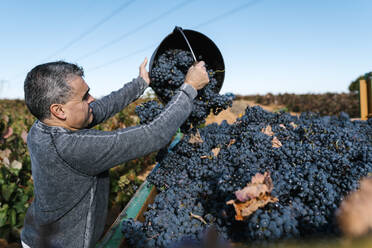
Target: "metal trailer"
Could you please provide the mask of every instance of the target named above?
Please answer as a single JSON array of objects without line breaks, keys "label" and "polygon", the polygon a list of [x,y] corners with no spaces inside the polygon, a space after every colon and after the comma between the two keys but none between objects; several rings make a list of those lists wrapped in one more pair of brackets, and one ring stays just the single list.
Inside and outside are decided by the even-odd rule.
[{"label": "metal trailer", "polygon": [[[96,246],[96,248],[111,248],[126,247],[122,232],[121,231],[121,223],[131,218],[140,221],[144,221],[143,213],[147,210],[148,205],[154,202],[155,197],[157,193],[157,190],[155,186],[151,184],[146,180],[139,188],[126,206],[116,219],[115,221]],[[178,132],[168,149],[171,149],[182,139],[183,135],[181,132]],[[157,164],[153,170],[155,170],[158,168],[159,164]]]}]

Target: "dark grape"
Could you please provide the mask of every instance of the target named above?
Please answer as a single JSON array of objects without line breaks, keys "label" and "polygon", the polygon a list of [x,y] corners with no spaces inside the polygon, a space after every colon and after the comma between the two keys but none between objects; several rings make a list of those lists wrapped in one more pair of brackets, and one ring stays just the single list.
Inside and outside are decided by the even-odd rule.
[{"label": "dark grape", "polygon": [[[224,121],[220,125],[212,124],[199,129],[194,128],[184,135],[183,139],[169,151],[163,150],[158,157],[159,167],[150,174],[147,180],[156,186],[159,193],[145,214],[145,222],[141,223],[134,221],[124,222],[122,228],[124,235],[133,247],[169,247],[186,239],[200,242],[207,229],[214,226],[222,239],[237,242],[265,242],[293,238],[302,238],[317,235],[322,236],[339,235],[339,231],[335,223],[335,213],[342,200],[349,192],[358,188],[360,179],[372,171],[372,121],[351,121],[347,115],[321,117],[313,113],[304,113],[299,116],[292,116],[287,113],[269,113],[258,107],[247,107],[244,115],[231,125]],[[245,187],[254,174],[270,171],[274,187],[272,195],[278,198],[278,202],[269,204],[255,212],[244,221],[236,221],[234,208],[225,202],[236,198],[234,192]],[[190,143],[190,137],[199,132],[203,143]],[[148,107],[149,115],[160,110],[152,102]],[[272,129],[273,136],[266,135],[261,130],[270,125]],[[274,135],[283,145],[274,148],[272,142]],[[214,148],[219,148],[219,154],[212,153]]]},{"label": "dark grape", "polygon": [[[154,65],[150,73],[151,77],[151,83],[150,85],[155,92],[166,105],[177,92],[180,86],[184,83],[185,77],[189,67],[193,64],[193,59],[191,52],[178,49],[170,49],[161,54],[158,59],[154,63]],[[186,121],[181,128],[184,131],[190,130],[191,125],[195,127],[205,122],[205,119],[211,112],[216,115],[222,111],[232,105],[233,95],[229,94],[223,95],[218,94],[219,88],[218,82],[215,78],[215,73],[212,69],[207,70],[210,81],[204,88],[198,91],[198,95],[194,100],[194,109]],[[150,118],[142,121],[147,122],[153,120]],[[208,65],[206,63],[206,68],[208,69]],[[151,115],[146,116],[151,118]]]}]

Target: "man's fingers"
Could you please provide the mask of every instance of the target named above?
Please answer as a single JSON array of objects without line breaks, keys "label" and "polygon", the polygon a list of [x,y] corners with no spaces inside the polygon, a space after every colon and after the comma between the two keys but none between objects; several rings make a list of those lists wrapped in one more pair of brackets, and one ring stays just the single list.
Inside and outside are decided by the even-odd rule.
[{"label": "man's fingers", "polygon": [[199,61],[196,65],[196,66],[201,67],[205,66],[205,62],[203,61]]},{"label": "man's fingers", "polygon": [[143,67],[143,69],[146,65],[148,61],[146,56],[143,62],[142,61],[141,67]]}]

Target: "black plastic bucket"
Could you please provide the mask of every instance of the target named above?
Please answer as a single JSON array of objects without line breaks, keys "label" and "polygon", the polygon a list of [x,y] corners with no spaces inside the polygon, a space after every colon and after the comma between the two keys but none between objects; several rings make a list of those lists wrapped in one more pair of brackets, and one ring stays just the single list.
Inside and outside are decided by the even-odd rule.
[{"label": "black plastic bucket", "polygon": [[[213,41],[203,34],[199,32],[193,30],[183,29],[183,32],[187,38],[192,48],[194,53],[197,60],[203,60],[208,65],[208,69],[212,69],[215,73],[215,79],[217,80],[218,84],[216,88],[218,93],[221,89],[223,84],[225,73],[225,68],[223,59],[222,55],[220,51]],[[159,56],[169,49],[179,49],[187,51],[190,51],[186,41],[177,27],[176,26],[172,33],[165,37],[160,44],[156,49],[152,55],[150,61],[149,66],[149,70],[151,74],[153,65],[157,60]]]}]

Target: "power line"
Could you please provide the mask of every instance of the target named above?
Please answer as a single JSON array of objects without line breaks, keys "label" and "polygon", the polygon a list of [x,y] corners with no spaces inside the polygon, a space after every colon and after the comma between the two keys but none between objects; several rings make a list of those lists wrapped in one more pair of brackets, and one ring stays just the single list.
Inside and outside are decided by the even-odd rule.
[{"label": "power line", "polygon": [[187,0],[182,2],[174,7],[171,8],[158,16],[154,18],[153,18],[137,27],[126,33],[108,42],[94,50],[90,52],[89,52],[82,56],[76,59],[77,61],[88,58],[89,57],[110,46],[117,43],[125,38],[130,36],[151,24],[161,19],[167,15],[170,14],[180,8],[196,0]]},{"label": "power line", "polygon": [[155,44],[153,44],[148,46],[137,50],[124,56],[122,56],[107,62],[98,66],[93,67],[88,69],[88,71],[94,71],[106,66],[110,65],[125,59],[127,58],[143,52],[157,45]]},{"label": "power line", "polygon": [[[191,28],[197,28],[211,23],[219,20],[220,19],[231,15],[248,7],[252,6],[262,0],[253,0],[252,2],[246,3],[226,12],[223,13],[204,22],[193,27]],[[92,68],[88,71],[94,71],[96,70],[123,60],[127,58],[140,53],[151,48],[156,46],[156,44],[153,44],[140,49],[135,51],[135,52],[127,54],[123,56],[112,60],[95,67]]]},{"label": "power line", "polygon": [[[61,52],[65,50],[82,39],[86,36],[91,33],[100,26],[102,25],[121,11],[127,7],[135,1],[136,0],[129,0],[121,5],[113,11],[108,15],[92,26],[91,28],[84,32],[79,35],[79,36],[72,40],[63,47],[58,50],[41,61],[44,61],[48,60],[52,57]],[[13,76],[10,80],[12,81],[20,77],[20,76],[24,75],[24,72],[23,72]]]},{"label": "power line", "polygon": [[210,19],[204,22],[193,27],[191,28],[198,28],[202,26],[206,25],[228,16],[236,13],[237,12],[242,11],[242,10],[255,5],[256,4],[262,0],[254,0],[249,2],[236,7],[237,8],[235,8]]},{"label": "power line", "polygon": [[99,27],[105,23],[124,9],[134,2],[136,0],[129,0],[121,5],[116,9],[113,11],[108,15],[95,24],[90,28],[84,32],[79,35],[79,36],[72,40],[64,46],[43,60],[49,60],[50,58],[72,46],[72,45],[76,43],[82,39],[86,36],[94,31]]},{"label": "power line", "polygon": [[[76,61],[86,58],[94,54],[107,47],[112,45],[144,28],[148,25],[153,23],[153,22],[157,21],[176,10],[196,0],[187,0],[170,9],[158,16],[154,18],[134,29],[105,44],[99,48],[75,60]],[[125,7],[130,6],[128,5],[135,1],[135,0],[127,2],[114,11],[108,16],[96,24],[89,30],[85,32],[76,39],[72,41],[63,48],[59,50],[52,55],[43,60],[47,60],[51,57],[72,45],[81,39],[88,34],[94,31],[93,27],[97,28],[97,27],[101,25],[120,11]],[[122,60],[146,50],[157,44],[153,44],[155,45],[148,46],[131,53],[110,61],[99,66],[94,67],[90,70],[95,70]],[[15,76],[14,79],[24,74],[25,73],[20,73]]]}]

